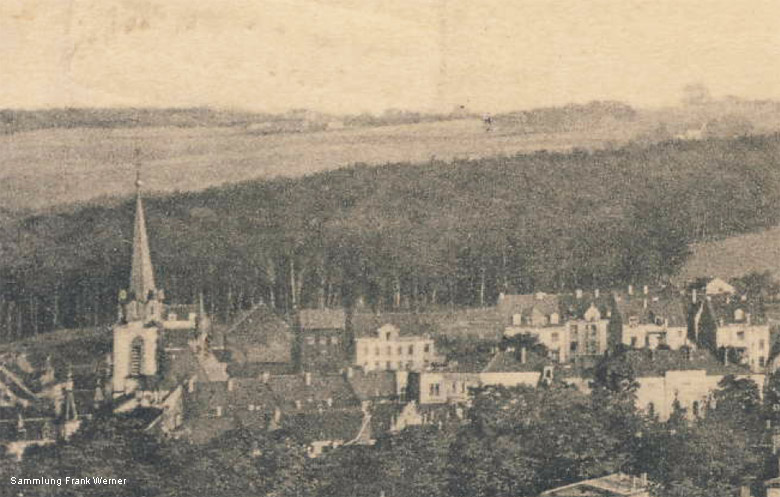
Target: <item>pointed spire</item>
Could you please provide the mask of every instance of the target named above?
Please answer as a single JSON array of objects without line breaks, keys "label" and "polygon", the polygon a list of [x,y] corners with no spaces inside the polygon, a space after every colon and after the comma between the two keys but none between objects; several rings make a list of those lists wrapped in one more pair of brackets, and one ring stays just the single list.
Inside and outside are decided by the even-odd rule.
[{"label": "pointed spire", "polygon": [[141,193],[141,189],[142,183],[140,177],[140,167],[137,171],[136,180],[137,196],[134,231],[131,274],[129,290],[135,294],[135,299],[143,302],[147,300],[150,291],[155,290],[154,273],[150,253]]}]

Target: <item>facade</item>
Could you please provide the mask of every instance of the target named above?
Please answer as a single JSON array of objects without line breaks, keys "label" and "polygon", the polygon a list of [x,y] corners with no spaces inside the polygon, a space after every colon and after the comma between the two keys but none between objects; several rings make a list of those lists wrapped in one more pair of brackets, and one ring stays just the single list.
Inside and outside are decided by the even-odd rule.
[{"label": "facade", "polygon": [[631,289],[626,293],[615,293],[615,311],[619,316],[621,327],[621,343],[632,348],[668,348],[675,350],[689,344],[688,335],[688,311],[685,298],[671,288],[664,288],[652,291],[646,286],[640,294]]},{"label": "facade", "polygon": [[386,324],[376,330],[374,337],[360,337],[355,339],[354,365],[362,368],[366,371],[385,370],[396,370],[419,371],[429,367],[437,360],[433,338],[421,336],[401,336],[399,328],[391,324]]},{"label": "facade", "polygon": [[550,358],[556,362],[567,362],[570,358],[570,346],[571,342],[570,329],[566,324],[562,313],[559,296],[540,292],[535,294],[525,295],[500,295],[497,307],[498,311],[505,320],[504,336],[509,337],[524,334],[535,336],[539,342],[547,348]]},{"label": "facade", "polygon": [[342,309],[302,309],[298,315],[298,327],[296,340],[298,369],[305,371],[315,371],[331,373],[339,371],[349,363],[348,352],[350,346],[346,330],[346,312]]}]

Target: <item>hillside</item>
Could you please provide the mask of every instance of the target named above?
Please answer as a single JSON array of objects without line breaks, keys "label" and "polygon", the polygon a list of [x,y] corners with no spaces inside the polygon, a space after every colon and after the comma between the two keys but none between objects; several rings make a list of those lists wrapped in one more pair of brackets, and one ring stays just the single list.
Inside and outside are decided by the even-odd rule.
[{"label": "hillside", "polygon": [[759,272],[769,271],[774,277],[780,280],[780,227],[773,227],[757,232],[738,235],[720,240],[693,244],[690,257],[682,268],[679,275],[681,281],[701,276],[717,276],[727,279],[740,276],[754,271]]},{"label": "hillside", "polygon": [[[284,312],[294,305],[341,305],[359,301],[379,309],[416,308],[439,305],[480,306],[493,302],[500,291],[529,292],[642,284],[673,277],[686,260],[689,244],[776,226],[780,220],[780,135],[760,137],[667,142],[645,147],[633,145],[618,149],[561,153],[542,152],[464,160],[355,166],[293,178],[253,181],[211,188],[204,191],[147,195],[146,211],[158,281],[172,301],[189,302],[202,290],[210,310],[222,321],[261,298]],[[114,317],[117,291],[126,285],[134,203],[128,197],[29,217],[0,227],[2,246],[0,271],[0,327],[13,336],[58,325],[81,327],[109,321]],[[383,143],[389,133],[379,128],[365,131]],[[408,128],[400,127],[395,137],[402,144]]]},{"label": "hillside", "polygon": [[140,149],[146,183],[158,191],[191,191],[225,183],[282,176],[294,177],[357,163],[376,165],[391,162],[423,162],[435,157],[442,160],[468,157],[473,158],[538,150],[565,150],[573,147],[598,148],[610,142],[627,140],[632,135],[624,132],[619,139],[611,129],[542,134],[517,133],[512,129],[497,129],[487,133],[480,120],[457,120],[439,122],[314,132],[269,134],[237,127],[167,127],[46,129],[0,136],[0,209],[38,208],[108,196],[132,193],[134,172],[134,149]]}]

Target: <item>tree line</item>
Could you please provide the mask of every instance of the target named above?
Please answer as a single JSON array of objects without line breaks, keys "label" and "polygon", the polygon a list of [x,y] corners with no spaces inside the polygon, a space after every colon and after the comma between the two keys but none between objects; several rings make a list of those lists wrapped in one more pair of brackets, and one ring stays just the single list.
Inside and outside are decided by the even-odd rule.
[{"label": "tree line", "polygon": [[[301,178],[246,182],[199,191],[147,196],[144,203],[158,285],[165,289],[169,302],[195,302],[202,292],[210,312],[220,321],[261,300],[284,313],[299,307],[362,305],[376,309],[417,309],[448,306],[491,306],[500,292],[554,291],[651,283],[671,277],[685,261],[690,243],[776,225],[780,205],[777,136],[694,142],[667,142],[647,147],[633,145],[610,151],[529,154],[420,164],[357,165]],[[134,205],[129,198],[123,202],[84,205],[74,209],[40,214],[0,225],[0,335],[8,340],[57,328],[109,324],[116,318],[117,292],[128,284]]]}]

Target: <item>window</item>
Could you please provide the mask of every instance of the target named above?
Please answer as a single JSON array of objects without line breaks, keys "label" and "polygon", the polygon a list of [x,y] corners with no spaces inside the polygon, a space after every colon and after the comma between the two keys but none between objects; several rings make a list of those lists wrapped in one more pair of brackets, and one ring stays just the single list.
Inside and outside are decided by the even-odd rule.
[{"label": "window", "polygon": [[339,342],[339,337],[335,336],[332,336],[330,339],[331,345],[337,345]]},{"label": "window", "polygon": [[759,340],[759,350],[764,350],[765,346],[765,343],[763,339],[761,340]]},{"label": "window", "polygon": [[551,341],[554,342],[558,342],[559,338],[559,333],[557,332],[553,332],[551,335]]},{"label": "window", "polygon": [[130,376],[137,376],[141,374],[144,357],[144,343],[142,337],[137,337],[131,342],[130,361]]},{"label": "window", "polygon": [[397,350],[397,352],[399,356],[402,355],[403,351],[403,349],[400,345]]},{"label": "window", "polygon": [[391,361],[387,361],[386,364],[386,369],[388,370],[392,369],[391,366]]},{"label": "window", "polygon": [[578,347],[578,345],[576,341],[572,341],[570,344],[570,351],[572,352],[576,352]]},{"label": "window", "polygon": [[578,331],[578,325],[576,324],[572,324],[570,328],[572,333],[577,333]]},{"label": "window", "polygon": [[376,346],[378,347],[375,347],[375,355],[378,356],[380,355],[380,347]]},{"label": "window", "polygon": [[313,336],[307,336],[306,341],[308,345],[314,345],[315,343],[315,337]]},{"label": "window", "polygon": [[414,353],[414,347],[413,345],[409,345],[408,350],[408,354],[411,355]]},{"label": "window", "polygon": [[698,418],[700,414],[700,406],[698,401],[694,401],[692,404],[692,410],[693,416]]},{"label": "window", "polygon": [[327,337],[323,336],[322,335],[319,339],[319,344],[322,345],[326,345],[327,343]]},{"label": "window", "polygon": [[457,382],[453,382],[452,385],[452,391],[453,393],[457,392]]},{"label": "window", "polygon": [[387,346],[386,349],[386,353],[389,357],[392,353],[392,348],[389,346]]},{"label": "window", "polygon": [[631,347],[636,348],[637,342],[637,337],[631,337],[630,342]]},{"label": "window", "polygon": [[653,417],[655,416],[655,407],[653,402],[649,402],[647,406],[647,410],[648,416]]},{"label": "window", "polygon": [[559,324],[560,319],[558,313],[552,313],[550,316],[550,323],[553,324]]},{"label": "window", "polygon": [[737,339],[741,341],[744,341],[745,337],[745,333],[744,331],[741,331],[737,332]]},{"label": "window", "polygon": [[391,338],[391,332],[386,332],[385,334],[385,338],[388,342]]},{"label": "window", "polygon": [[430,344],[425,344],[424,347],[424,351],[425,353],[429,353],[430,351]]},{"label": "window", "polygon": [[760,358],[759,356],[759,367],[765,367],[766,364],[765,359],[762,355]]},{"label": "window", "polygon": [[438,397],[440,394],[440,385],[437,383],[433,383],[429,385],[429,392],[430,396]]}]

